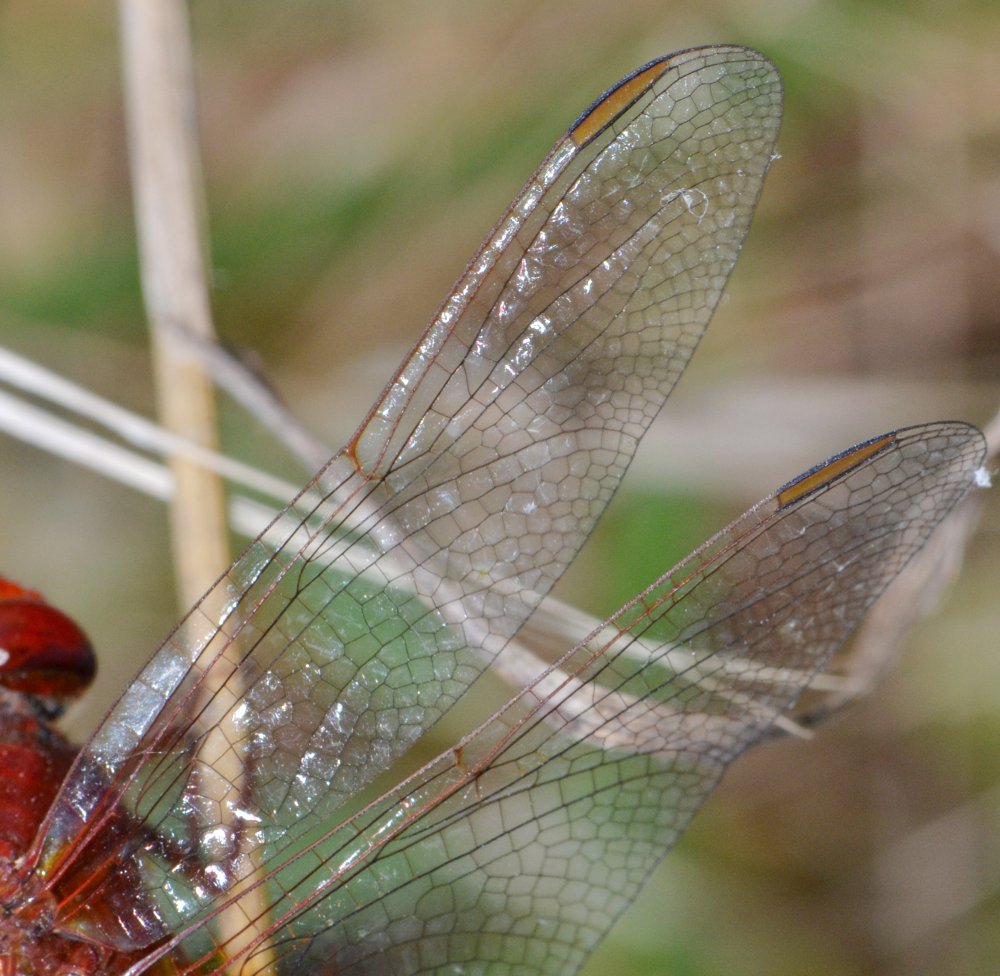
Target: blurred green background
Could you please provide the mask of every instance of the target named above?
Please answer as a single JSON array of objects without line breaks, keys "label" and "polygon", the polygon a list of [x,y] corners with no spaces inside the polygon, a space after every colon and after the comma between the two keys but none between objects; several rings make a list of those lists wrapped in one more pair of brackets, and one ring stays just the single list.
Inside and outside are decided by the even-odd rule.
[{"label": "blurred green background", "polygon": [[[205,0],[192,4],[217,322],[225,341],[254,352],[290,406],[333,446],[348,436],[482,238],[544,153],[585,105],[634,66],[670,50],[718,40],[750,44],[770,55],[786,78],[786,118],[779,149],[747,247],[708,338],[563,592],[594,611],[610,610],[756,498],[838,449],[893,426],[944,417],[984,422],[997,410],[1000,379],[1000,6],[991,0],[951,4],[849,0],[510,2],[432,0],[423,3]],[[893,974],[982,974],[1000,971],[1000,508],[994,495],[941,611],[914,631],[898,668],[870,699],[826,726],[814,741],[768,745],[742,760],[586,970],[591,974]],[[6,0],[0,14],[0,341],[131,408],[152,411],[128,181],[114,5],[56,0]],[[41,589],[85,624],[106,662],[96,693],[70,716],[72,730],[83,735],[175,620],[164,512],[158,504],[5,437],[0,440],[1,570]],[[227,448],[302,481],[266,434],[229,406],[224,415]]]}]

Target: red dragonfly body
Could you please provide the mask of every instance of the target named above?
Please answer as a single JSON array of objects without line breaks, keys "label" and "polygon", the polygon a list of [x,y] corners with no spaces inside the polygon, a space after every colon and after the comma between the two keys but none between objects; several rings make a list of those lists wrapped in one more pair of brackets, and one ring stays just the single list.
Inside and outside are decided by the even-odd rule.
[{"label": "red dragonfly body", "polygon": [[[896,431],[859,444],[776,490],[602,623],[562,607],[548,595],[614,493],[642,437],[691,357],[741,249],[778,134],[782,88],[775,68],[756,51],[722,46],[682,52],[641,67],[591,106],[556,145],[501,219],[350,443],[246,551],[158,650],[77,757],[42,721],[47,702],[82,684],[87,665],[71,665],[66,676],[5,693],[8,827],[0,839],[0,974],[227,973],[253,974],[573,973],[637,892],[652,865],[668,851],[733,758],[774,729],[886,586],[970,487],[983,456],[982,435],[962,423],[938,423]],[[413,748],[488,667],[519,688],[502,709],[419,769]],[[8,629],[10,647],[33,628]]]},{"label": "red dragonfly body", "polygon": [[[0,756],[4,776],[0,784],[0,905],[8,906],[24,899],[24,883],[16,867],[25,857],[78,751],[48,721],[60,712],[63,703],[86,689],[95,671],[94,651],[81,628],[37,594],[0,578]],[[107,951],[74,939],[67,939],[51,929],[50,918],[56,914],[56,893],[50,893],[0,922],[0,974],[101,972],[113,962]]]},{"label": "red dragonfly body", "polygon": [[35,707],[31,702],[59,702],[85,688],[94,673],[94,652],[82,631],[62,613],[44,603],[40,595],[0,578],[0,686],[3,690],[0,759],[6,774],[0,785],[0,864],[9,865],[26,852],[76,752],[46,721],[44,707]]}]

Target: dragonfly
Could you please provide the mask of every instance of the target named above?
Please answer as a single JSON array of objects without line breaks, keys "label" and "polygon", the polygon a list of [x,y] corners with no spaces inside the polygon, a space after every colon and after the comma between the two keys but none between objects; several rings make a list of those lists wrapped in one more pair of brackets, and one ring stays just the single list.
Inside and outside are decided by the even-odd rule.
[{"label": "dragonfly", "polygon": [[[764,55],[736,45],[677,52],[637,69],[583,112],[527,181],[345,448],[331,459],[177,626],[78,753],[47,725],[64,701],[87,685],[94,661],[83,631],[31,591],[9,582],[0,586],[0,665],[10,786],[0,788],[0,974],[262,974],[575,973],[740,753],[790,724],[794,707],[880,594],[973,486],[985,458],[981,433],[962,422],[937,422],[885,433],[848,449],[779,487],[602,622],[565,607],[549,593],[589,535],[698,344],[742,247],[776,145],[782,106],[781,77]],[[487,670],[514,685],[502,708],[428,758],[427,738]]]}]

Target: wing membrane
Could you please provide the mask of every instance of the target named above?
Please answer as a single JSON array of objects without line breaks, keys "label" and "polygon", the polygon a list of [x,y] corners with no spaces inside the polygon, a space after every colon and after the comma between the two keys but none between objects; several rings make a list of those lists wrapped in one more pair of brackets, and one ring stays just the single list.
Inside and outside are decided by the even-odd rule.
[{"label": "wing membrane", "polygon": [[[119,803],[149,831],[169,838],[175,862],[204,879],[178,902],[179,918],[201,911],[218,891],[204,881],[206,860],[212,862],[218,885],[233,884],[265,848],[271,853],[332,813],[412,745],[464,691],[520,626],[576,553],[615,489],[642,435],[688,361],[736,259],[772,153],[780,118],[780,84],[774,68],[758,54],[737,47],[689,51],[650,65],[600,100],[558,144],[515,200],[357,434],[281,519],[243,556],[152,659],[83,752],[50,816],[40,860],[50,866],[49,885],[87,869],[88,890],[145,842],[141,831],[109,839],[108,822]],[[158,927],[153,917],[104,935],[119,945],[145,944]],[[223,823],[227,840],[208,853],[199,836]],[[252,828],[241,820],[251,777],[255,808]]]},{"label": "wing membrane", "polygon": [[[670,849],[733,758],[770,731],[952,507],[968,492],[985,453],[982,436],[967,425],[942,423],[896,431],[839,455],[766,498],[637,597],[456,747],[358,815],[311,840],[295,859],[268,866],[276,929],[266,964],[287,971],[347,974],[445,972],[472,962],[494,973],[573,973],[638,890],[652,866]],[[244,972],[260,972],[254,945],[245,947]],[[633,654],[637,641],[653,649]]]},{"label": "wing membrane", "polygon": [[178,972],[419,973],[472,962],[496,972],[572,972],[683,828],[731,759],[774,724],[887,583],[968,487],[983,449],[976,433],[959,425],[934,425],[886,435],[783,487],[661,579],[537,678],[481,728],[397,788],[357,810],[360,793],[412,746],[516,634],[583,543],[700,338],[739,252],[772,154],[780,116],[780,84],[773,66],[752,51],[722,47],[688,51],[645,66],[595,103],[559,142],[501,220],[350,443],[218,583],[154,657],[80,755],[24,868],[27,897],[44,899],[61,929],[128,954],[136,974],[169,957]]}]

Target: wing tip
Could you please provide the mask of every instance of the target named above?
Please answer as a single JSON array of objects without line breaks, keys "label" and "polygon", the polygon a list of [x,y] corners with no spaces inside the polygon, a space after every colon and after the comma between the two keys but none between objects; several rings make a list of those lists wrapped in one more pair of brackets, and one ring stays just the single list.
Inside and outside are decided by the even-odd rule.
[{"label": "wing tip", "polygon": [[770,60],[754,49],[737,45],[709,45],[681,50],[653,60],[637,68],[614,86],[605,92],[585,110],[568,131],[567,136],[578,149],[585,146],[632,105],[669,70],[685,62],[714,55],[720,57],[722,61],[733,59],[751,60],[770,67],[780,84],[780,77]]}]

